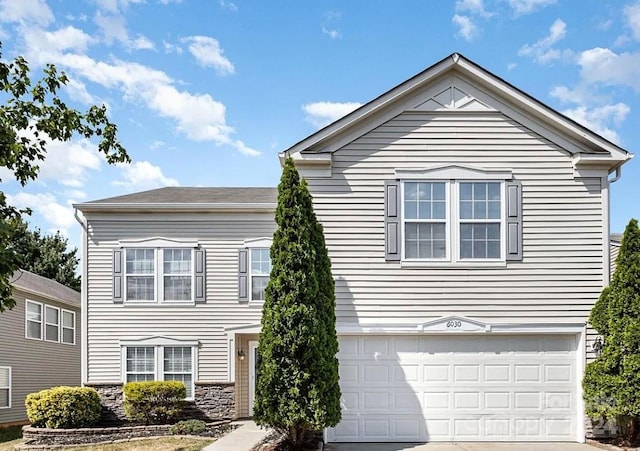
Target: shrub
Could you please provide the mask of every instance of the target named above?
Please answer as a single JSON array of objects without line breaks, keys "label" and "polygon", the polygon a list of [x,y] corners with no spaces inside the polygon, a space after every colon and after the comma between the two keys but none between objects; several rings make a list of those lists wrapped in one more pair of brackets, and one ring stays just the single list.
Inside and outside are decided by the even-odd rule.
[{"label": "shrub", "polygon": [[184,406],[184,399],[186,396],[186,387],[184,383],[177,381],[149,381],[147,382],[132,382],[124,385],[123,390],[125,396],[124,405],[125,413],[130,421],[143,422],[146,424],[163,424],[171,421],[180,416]]},{"label": "shrub", "polygon": [[90,426],[99,421],[101,414],[101,400],[96,390],[88,387],[72,387],[60,386],[29,394],[25,401],[29,421],[36,427],[61,428],[73,428]]},{"label": "shrub", "polygon": [[200,434],[206,430],[206,425],[205,421],[192,419],[190,420],[180,421],[172,426],[170,429],[170,433],[176,435],[196,435]]}]

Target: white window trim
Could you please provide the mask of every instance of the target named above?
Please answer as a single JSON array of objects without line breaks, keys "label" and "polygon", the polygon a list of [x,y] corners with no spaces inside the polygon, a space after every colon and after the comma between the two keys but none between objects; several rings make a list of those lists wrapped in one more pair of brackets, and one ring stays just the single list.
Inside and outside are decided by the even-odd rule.
[{"label": "white window trim", "polygon": [[121,377],[123,385],[127,383],[126,352],[128,347],[151,347],[154,351],[154,380],[159,381],[164,381],[164,347],[186,347],[191,348],[192,380],[190,390],[193,396],[184,399],[188,401],[193,401],[195,396],[195,383],[198,377],[197,372],[198,357],[197,359],[198,346],[191,341],[181,342],[168,339],[162,341],[162,344],[153,344],[160,342],[152,340],[147,341],[143,340],[137,342],[133,341],[121,341]]},{"label": "white window trim", "polygon": [[[195,247],[191,247],[192,241],[189,245],[179,246],[174,246],[172,243],[165,247],[152,247],[148,245],[132,246],[127,246],[122,248],[124,256],[123,267],[124,282],[123,293],[124,304],[149,305],[158,304],[181,305],[195,304]],[[186,248],[191,249],[191,271],[190,275],[191,283],[191,298],[188,300],[172,300],[168,301],[164,300],[164,264],[163,260],[164,250],[179,249],[184,249]],[[153,300],[132,300],[127,298],[127,278],[130,276],[136,276],[136,274],[128,274],[126,266],[126,252],[130,249],[149,249],[154,251],[154,293],[155,295]],[[146,276],[151,276],[151,274],[146,274]]]},{"label": "white window trim", "polygon": [[6,387],[0,386],[0,390],[8,390],[8,405],[6,406],[0,406],[0,410],[3,409],[11,409],[12,405],[12,367],[6,366],[0,366],[0,370],[8,370],[8,386]]},{"label": "white window trim", "polygon": [[[61,309],[60,320],[60,343],[68,345],[76,345],[76,316],[74,311],[63,309]],[[64,326],[64,322],[63,317],[65,313],[70,313],[72,316],[72,327],[70,328]],[[64,341],[64,329],[71,329],[73,332],[72,336],[73,340],[71,343]]]},{"label": "white window trim", "polygon": [[[486,178],[467,178],[463,176],[479,175],[475,172],[470,173],[455,171],[461,178],[453,180],[447,180],[432,178],[422,170],[420,174],[423,178],[411,177],[401,180],[401,194],[400,198],[401,206],[401,224],[400,237],[402,249],[401,256],[401,261],[405,264],[427,265],[432,264],[462,264],[469,265],[504,264],[506,260],[506,187],[505,180],[500,177],[494,179]],[[446,204],[445,213],[446,217],[445,226],[445,236],[446,246],[444,259],[406,259],[405,228],[405,182],[413,183],[421,181],[428,183],[445,183],[445,198]],[[460,254],[461,250],[459,231],[461,220],[459,212],[459,187],[460,183],[500,183],[501,204],[500,211],[500,258],[461,258]],[[422,222],[429,222],[431,221],[409,220],[409,223]],[[495,222],[487,220],[481,223]],[[442,174],[438,170],[436,174]],[[508,173],[500,173],[505,176]]]},{"label": "white window trim", "polygon": [[[451,246],[450,242],[451,238],[451,195],[448,180],[429,179],[423,180],[426,183],[444,183],[445,185],[445,246],[445,258],[439,258],[424,259],[416,258],[414,259],[406,258],[405,229],[406,220],[405,217],[405,183],[420,183],[422,180],[403,180],[401,184],[401,240],[402,260],[408,262],[446,262],[451,261]],[[408,223],[441,223],[441,220],[432,220],[410,219]]]},{"label": "white window trim", "polygon": [[[38,302],[29,300],[26,300],[25,305],[25,338],[32,340],[42,341],[44,337],[43,325],[44,323],[44,307],[43,303]],[[28,335],[28,322],[29,324],[28,315],[28,304],[32,304],[40,306],[40,338],[30,337]],[[31,321],[34,322],[36,321]]]},{"label": "white window trim", "polygon": [[[260,300],[261,299],[253,299],[253,277],[266,277],[263,275],[253,275],[252,265],[253,261],[252,254],[252,250],[265,250],[269,251],[270,247],[254,247],[248,249],[249,253],[248,258],[248,273],[249,281],[248,279],[249,301],[251,303],[258,304],[262,304],[266,301],[264,299]],[[265,276],[268,278],[270,276]]]},{"label": "white window trim", "polygon": [[264,304],[264,300],[254,300],[252,296],[253,296],[253,283],[252,262],[251,249],[270,249],[272,244],[272,238],[266,237],[260,237],[262,238],[249,239],[244,242],[244,246],[248,251],[247,262],[248,268],[247,266],[248,288],[247,286],[249,303],[260,306]]},{"label": "white window trim", "polygon": [[[58,343],[60,342],[61,326],[61,308],[44,304],[43,321],[43,340],[47,342],[53,342]],[[55,325],[58,329],[57,340],[51,340],[47,339],[46,328],[49,325],[53,326]],[[57,318],[58,319],[57,324],[47,322],[46,313],[47,309],[57,310],[58,313]]]}]

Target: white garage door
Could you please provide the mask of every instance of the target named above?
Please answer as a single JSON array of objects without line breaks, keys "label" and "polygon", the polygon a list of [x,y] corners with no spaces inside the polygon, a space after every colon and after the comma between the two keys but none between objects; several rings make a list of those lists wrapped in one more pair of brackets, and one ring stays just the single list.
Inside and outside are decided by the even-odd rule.
[{"label": "white garage door", "polygon": [[576,335],[518,336],[502,335],[444,336],[353,336],[340,338],[340,383],[342,390],[342,421],[337,427],[328,430],[328,440],[337,442],[434,441],[577,441],[577,388],[576,359],[577,339]]}]

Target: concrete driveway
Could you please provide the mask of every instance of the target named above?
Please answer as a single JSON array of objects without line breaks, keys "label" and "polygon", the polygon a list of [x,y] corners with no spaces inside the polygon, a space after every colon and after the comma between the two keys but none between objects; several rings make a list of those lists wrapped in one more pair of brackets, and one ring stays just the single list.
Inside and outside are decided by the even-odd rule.
[{"label": "concrete driveway", "polygon": [[438,451],[514,451],[594,451],[600,449],[587,444],[569,443],[505,443],[473,442],[461,443],[432,443],[422,444],[400,443],[337,443],[325,444],[324,451]]}]

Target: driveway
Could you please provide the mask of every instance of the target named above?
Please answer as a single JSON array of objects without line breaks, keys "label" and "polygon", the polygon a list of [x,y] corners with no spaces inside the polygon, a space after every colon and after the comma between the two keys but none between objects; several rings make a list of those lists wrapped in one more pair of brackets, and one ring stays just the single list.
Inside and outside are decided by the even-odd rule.
[{"label": "driveway", "polygon": [[472,442],[464,443],[434,443],[422,444],[400,443],[337,443],[325,444],[324,451],[497,451],[511,451],[515,450],[520,451],[594,451],[600,449],[587,444],[571,443],[506,443]]}]

